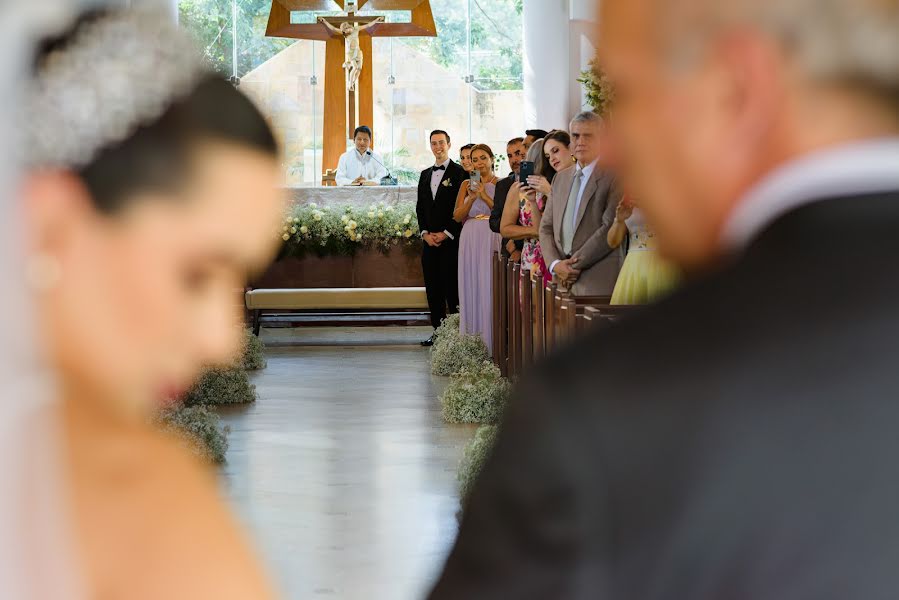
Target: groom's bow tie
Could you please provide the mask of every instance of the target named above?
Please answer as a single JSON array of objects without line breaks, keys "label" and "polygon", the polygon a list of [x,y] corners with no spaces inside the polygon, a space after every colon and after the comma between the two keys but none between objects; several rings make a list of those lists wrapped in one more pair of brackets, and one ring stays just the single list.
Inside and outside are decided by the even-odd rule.
[{"label": "groom's bow tie", "polygon": [[433,167],[433,170],[438,171],[447,169],[445,165],[439,165],[441,166],[437,166]]}]

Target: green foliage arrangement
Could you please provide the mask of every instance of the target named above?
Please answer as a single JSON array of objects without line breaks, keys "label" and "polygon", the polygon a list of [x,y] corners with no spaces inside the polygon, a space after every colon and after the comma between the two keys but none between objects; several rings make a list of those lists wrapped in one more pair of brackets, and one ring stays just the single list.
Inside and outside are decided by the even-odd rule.
[{"label": "green foliage arrangement", "polygon": [[467,366],[453,375],[450,383],[440,398],[444,420],[449,423],[469,423],[496,424],[500,420],[511,391],[511,383],[501,376],[499,369],[488,359],[473,367]]},{"label": "green foliage arrangement", "polygon": [[246,329],[242,355],[240,367],[245,370],[255,370],[264,369],[267,365],[266,360],[264,355],[265,347],[262,341],[248,329]]},{"label": "green foliage arrangement", "polygon": [[498,432],[498,425],[482,425],[477,430],[475,434],[463,451],[463,455],[457,475],[460,493],[460,502],[464,510],[468,503],[471,493],[487,459],[490,455],[495,444]]},{"label": "green foliage arrangement", "polygon": [[374,248],[386,253],[394,247],[418,248],[421,242],[418,236],[419,229],[414,204],[408,203],[391,206],[382,202],[363,209],[351,206],[332,207],[326,206],[320,208],[314,203],[294,207],[286,217],[280,233],[285,244],[286,252],[291,255],[301,255],[312,253],[320,256],[333,255],[353,255],[360,247]]},{"label": "green foliage arrangement", "polygon": [[230,367],[228,368],[215,368],[208,370],[185,396],[182,403],[187,407],[247,403],[256,402],[256,389],[249,381],[247,373],[241,368]]},{"label": "green foliage arrangement", "polygon": [[488,349],[479,335],[462,335],[459,330],[459,315],[455,314],[447,317],[436,332],[436,340],[431,349],[431,370],[434,375],[443,376],[449,376],[461,371],[470,371],[479,367],[482,362],[489,358]]},{"label": "green foliage arrangement", "polygon": [[588,102],[593,109],[593,111],[602,116],[607,116],[614,98],[614,90],[610,81],[607,76],[603,73],[595,58],[590,63],[590,68],[582,72],[580,78],[576,80],[584,85]]},{"label": "green foliage arrangement", "polygon": [[228,446],[227,435],[230,429],[220,426],[220,417],[203,406],[185,406],[181,405],[163,410],[157,416],[157,422],[161,429],[178,437],[191,451],[202,459],[215,464],[221,464],[225,462],[225,456]]}]

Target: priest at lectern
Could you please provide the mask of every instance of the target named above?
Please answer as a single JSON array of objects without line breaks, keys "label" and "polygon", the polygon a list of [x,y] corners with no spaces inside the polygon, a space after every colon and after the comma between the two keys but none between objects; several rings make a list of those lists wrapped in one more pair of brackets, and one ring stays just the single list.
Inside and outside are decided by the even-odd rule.
[{"label": "priest at lectern", "polygon": [[354,148],[347,151],[340,157],[335,180],[339,186],[356,185],[378,185],[382,179],[388,175],[388,171],[384,165],[383,160],[378,154],[370,150],[372,135],[371,129],[365,125],[355,128],[354,135]]}]

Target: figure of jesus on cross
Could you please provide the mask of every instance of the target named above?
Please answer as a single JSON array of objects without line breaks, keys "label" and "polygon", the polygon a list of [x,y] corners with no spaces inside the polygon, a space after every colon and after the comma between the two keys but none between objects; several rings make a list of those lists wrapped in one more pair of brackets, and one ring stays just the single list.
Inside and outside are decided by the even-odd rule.
[{"label": "figure of jesus on cross", "polygon": [[346,21],[341,23],[339,29],[322,17],[318,17],[318,22],[324,25],[331,31],[337,34],[343,35],[346,41],[346,59],[342,67],[346,70],[347,84],[347,89],[352,92],[356,90],[356,86],[364,65],[364,60],[359,41],[359,33],[385,21],[384,16],[378,16],[375,20],[361,26],[356,22],[351,23]]}]

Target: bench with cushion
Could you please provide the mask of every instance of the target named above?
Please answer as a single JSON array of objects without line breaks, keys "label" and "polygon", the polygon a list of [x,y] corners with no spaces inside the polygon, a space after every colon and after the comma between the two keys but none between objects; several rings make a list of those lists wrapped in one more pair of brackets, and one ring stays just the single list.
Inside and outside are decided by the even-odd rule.
[{"label": "bench with cushion", "polygon": [[246,309],[250,312],[254,334],[258,335],[263,320],[274,314],[303,313],[307,317],[299,321],[321,323],[339,321],[349,318],[355,322],[380,322],[401,320],[405,322],[427,322],[428,308],[425,287],[392,287],[388,288],[307,288],[285,289],[250,289],[245,294]]}]

